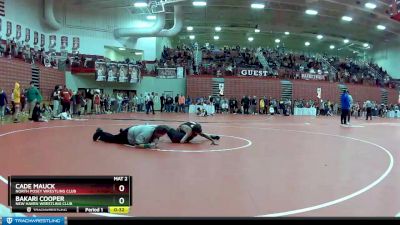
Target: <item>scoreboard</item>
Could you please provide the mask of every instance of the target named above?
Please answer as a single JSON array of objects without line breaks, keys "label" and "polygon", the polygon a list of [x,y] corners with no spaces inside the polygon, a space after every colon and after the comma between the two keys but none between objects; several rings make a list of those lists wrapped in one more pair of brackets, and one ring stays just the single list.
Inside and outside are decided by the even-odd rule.
[{"label": "scoreboard", "polygon": [[8,188],[9,193],[8,198],[8,204],[11,208],[12,212],[25,213],[104,213],[125,214],[129,212],[129,209],[132,204],[132,176],[8,176],[9,185]]}]

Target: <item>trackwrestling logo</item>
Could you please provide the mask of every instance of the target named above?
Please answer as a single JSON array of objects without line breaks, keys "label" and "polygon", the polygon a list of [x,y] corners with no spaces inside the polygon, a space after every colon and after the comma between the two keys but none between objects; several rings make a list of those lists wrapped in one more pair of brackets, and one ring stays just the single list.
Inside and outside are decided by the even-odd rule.
[{"label": "trackwrestling logo", "polygon": [[44,224],[60,225],[64,225],[64,217],[3,217],[4,224],[15,225],[23,224],[24,225]]}]

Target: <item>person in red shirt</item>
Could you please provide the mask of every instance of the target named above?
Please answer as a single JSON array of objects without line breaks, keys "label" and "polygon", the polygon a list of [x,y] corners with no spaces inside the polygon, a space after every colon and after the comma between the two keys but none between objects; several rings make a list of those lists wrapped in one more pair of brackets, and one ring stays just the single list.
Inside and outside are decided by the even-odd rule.
[{"label": "person in red shirt", "polygon": [[100,94],[98,90],[97,89],[94,96],[94,100],[95,112],[96,114],[100,114],[100,105],[101,101]]},{"label": "person in red shirt", "polygon": [[70,104],[71,96],[72,96],[70,92],[66,87],[65,85],[64,88],[61,92],[60,95],[60,97],[62,101],[62,108],[63,112],[69,112],[70,108]]}]

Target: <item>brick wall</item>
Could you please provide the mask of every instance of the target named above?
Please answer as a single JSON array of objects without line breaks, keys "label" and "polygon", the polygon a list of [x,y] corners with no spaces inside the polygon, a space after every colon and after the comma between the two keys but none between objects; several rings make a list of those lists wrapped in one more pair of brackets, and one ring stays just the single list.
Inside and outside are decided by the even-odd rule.
[{"label": "brick wall", "polygon": [[387,89],[388,91],[388,103],[393,104],[398,103],[399,97],[399,91],[392,89]]},{"label": "brick wall", "polygon": [[[10,100],[11,92],[14,87],[15,82],[20,83],[21,88],[28,88],[31,81],[31,76],[32,72],[31,69],[31,65],[20,60],[16,59],[11,59],[0,57],[0,86],[6,93]],[[63,85],[65,84],[65,78],[64,72],[59,71],[51,68],[46,68],[40,65],[40,86],[41,90],[44,100],[49,100],[51,90],[53,90],[56,84]]]},{"label": "brick wall", "polygon": [[41,92],[45,101],[50,100],[50,96],[52,93],[56,85],[64,85],[65,83],[65,73],[61,71],[51,68],[47,68],[43,66],[39,66],[40,72],[40,84]]},{"label": "brick wall", "polygon": [[188,76],[187,79],[187,95],[192,97],[194,98],[199,97],[203,97],[208,96],[212,94],[212,77],[206,76]]},{"label": "brick wall", "polygon": [[307,100],[312,99],[316,101],[317,99],[317,88],[321,88],[321,95],[322,99],[326,100],[337,101],[339,100],[339,88],[337,83],[329,83],[325,81],[315,81],[297,80],[293,80],[293,99],[303,99]]},{"label": "brick wall", "polygon": [[[225,96],[229,98],[234,97],[240,98],[244,95],[257,96],[264,96],[276,98],[280,98],[281,94],[281,87],[279,79],[263,78],[229,77],[225,77]],[[292,80],[293,84],[293,99],[317,99],[317,88],[322,88],[322,98],[325,100],[329,100],[339,102],[341,94],[339,88],[338,83],[331,83],[323,81]],[[187,92],[189,96],[195,97],[212,95],[212,76],[187,76]],[[347,84],[346,84],[355,102],[356,101],[363,102],[368,99],[381,103],[381,89],[377,87]],[[398,99],[398,92],[393,89],[386,89],[388,92],[388,99],[389,103],[397,103]]]},{"label": "brick wall", "polygon": [[279,79],[257,78],[251,78],[233,77],[229,77],[225,79],[225,94],[228,98],[233,97],[240,99],[245,95],[255,96],[259,97],[264,96],[276,98],[280,98],[281,92],[281,87]]}]

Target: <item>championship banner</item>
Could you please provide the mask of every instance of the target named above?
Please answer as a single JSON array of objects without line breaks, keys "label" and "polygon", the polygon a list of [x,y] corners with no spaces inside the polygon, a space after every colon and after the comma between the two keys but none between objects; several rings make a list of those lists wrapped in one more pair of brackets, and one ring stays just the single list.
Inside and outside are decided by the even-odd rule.
[{"label": "championship banner", "polygon": [[301,74],[301,79],[306,80],[325,80],[326,76],[324,75],[316,74],[305,73]]},{"label": "championship banner", "polygon": [[40,46],[43,47],[45,46],[45,35],[43,34],[41,34],[41,42]]},{"label": "championship banner", "polygon": [[12,23],[9,21],[7,21],[7,28],[6,35],[7,37],[11,36],[12,32]]},{"label": "championship banner", "polygon": [[25,33],[25,42],[29,42],[30,40],[30,29],[28,28],[26,28]]},{"label": "championship banner", "polygon": [[322,89],[321,88],[317,88],[317,98],[321,99]]},{"label": "championship banner", "polygon": [[170,79],[177,78],[177,68],[157,68],[158,76],[156,77],[161,78],[168,78]]},{"label": "championship banner", "polygon": [[54,49],[56,46],[56,35],[50,35],[49,38],[49,47],[50,49]]},{"label": "championship banner", "polygon": [[244,76],[269,76],[270,73],[268,71],[264,70],[245,69],[240,69],[239,74],[239,75]]},{"label": "championship banner", "polygon": [[118,82],[128,82],[128,65],[126,64],[118,64],[119,70]]},{"label": "championship banner", "polygon": [[21,38],[22,34],[21,29],[21,25],[16,25],[16,39],[19,40]]},{"label": "championship banner", "polygon": [[140,79],[140,69],[136,66],[130,64],[129,67],[129,79],[130,77],[129,82],[132,83],[139,83]]},{"label": "championship banner", "polygon": [[110,64],[105,64],[107,65],[107,69],[108,73],[107,80],[109,82],[116,82],[117,80],[117,75],[118,71],[117,64],[115,63],[108,63]]},{"label": "championship banner", "polygon": [[106,81],[106,75],[107,71],[106,64],[105,62],[97,62],[96,60],[95,65],[95,71],[96,81]]},{"label": "championship banner", "polygon": [[73,37],[73,48],[71,49],[76,50],[78,50],[80,46],[80,41],[79,37]]},{"label": "championship banner", "polygon": [[39,41],[39,36],[38,32],[35,31],[34,34],[34,44],[35,46],[38,45]]},{"label": "championship banner", "polygon": [[68,37],[66,36],[62,36],[61,39],[61,49],[64,49],[68,47]]}]

